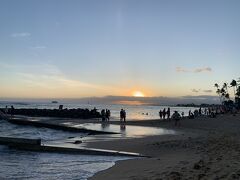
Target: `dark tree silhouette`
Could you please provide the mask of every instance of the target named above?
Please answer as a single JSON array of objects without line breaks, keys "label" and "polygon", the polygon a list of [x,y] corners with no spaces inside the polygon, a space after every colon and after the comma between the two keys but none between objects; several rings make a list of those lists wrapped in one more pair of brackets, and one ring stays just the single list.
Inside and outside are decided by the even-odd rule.
[{"label": "dark tree silhouette", "polygon": [[231,83],[230,84],[232,88],[233,86],[234,95],[236,98],[236,93],[237,85],[237,81],[233,79]]}]

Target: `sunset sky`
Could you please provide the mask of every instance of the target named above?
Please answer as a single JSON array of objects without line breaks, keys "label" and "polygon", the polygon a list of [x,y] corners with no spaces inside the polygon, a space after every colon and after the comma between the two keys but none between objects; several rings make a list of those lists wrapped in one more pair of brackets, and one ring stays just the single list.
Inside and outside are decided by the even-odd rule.
[{"label": "sunset sky", "polygon": [[240,75],[240,0],[201,0],[197,1],[189,0],[76,0],[43,0],[39,1],[25,0],[0,0],[0,97],[9,98],[65,98],[76,98],[92,96],[130,96],[134,95],[145,96],[160,96],[215,95],[214,83],[230,82],[234,78],[238,79]]}]

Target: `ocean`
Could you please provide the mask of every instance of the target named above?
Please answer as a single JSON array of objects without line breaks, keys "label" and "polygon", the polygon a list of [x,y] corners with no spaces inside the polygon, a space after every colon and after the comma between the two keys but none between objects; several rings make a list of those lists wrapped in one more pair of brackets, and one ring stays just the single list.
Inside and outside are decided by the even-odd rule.
[{"label": "ocean", "polygon": [[8,102],[0,101],[0,108],[4,108],[6,106],[10,107],[12,105],[16,108],[34,108],[45,109],[43,108],[50,109],[58,109],[60,104],[63,105],[63,108],[81,108],[86,109],[84,108],[92,109],[95,107],[97,108],[99,112],[103,109],[109,109],[111,112],[111,119],[114,120],[119,120],[119,116],[120,112],[121,109],[125,109],[127,114],[127,119],[132,120],[142,120],[159,119],[159,111],[164,109],[165,107],[166,111],[168,107],[170,107],[171,111],[171,115],[174,111],[179,111],[177,112],[182,113],[183,112],[185,116],[187,116],[190,109],[193,113],[193,111],[198,108],[194,107],[185,107],[167,106],[162,106],[140,105],[130,105],[108,104],[82,104],[74,102],[70,103],[67,102],[51,103],[51,101],[47,102]]},{"label": "ocean", "polygon": [[[84,155],[57,154],[53,153],[44,153],[20,151],[9,149],[5,146],[0,146],[0,155],[1,159],[0,164],[0,179],[44,179],[58,179],[62,180],[71,179],[75,179],[84,180],[92,176],[96,173],[112,167],[116,161],[121,160],[129,159],[129,157],[94,156]],[[0,136],[20,137],[27,138],[41,138],[43,143],[45,142],[62,140],[71,137],[81,137],[86,136],[86,134],[65,132],[44,128],[40,128],[20,126],[11,124],[3,120],[0,120]],[[127,119],[138,120],[157,119],[159,118],[158,114],[159,110],[168,107],[162,106],[150,106],[118,105],[97,105],[70,103],[61,103],[66,108],[87,108],[92,109],[95,107],[100,110],[106,108],[111,110],[112,120],[119,120],[119,112],[121,108],[125,109],[127,113]],[[33,103],[29,102],[0,102],[0,108],[4,108],[6,106],[10,107],[12,105],[16,108],[49,108],[51,109],[58,108],[59,104],[36,102]],[[177,110],[186,114],[188,114],[189,109],[193,110],[195,108],[175,107],[170,107],[172,111]],[[149,130],[145,131],[139,130],[136,128],[130,131],[143,132],[148,132]],[[136,136],[142,136],[145,134],[132,134]],[[116,128],[113,125],[112,128]]]}]

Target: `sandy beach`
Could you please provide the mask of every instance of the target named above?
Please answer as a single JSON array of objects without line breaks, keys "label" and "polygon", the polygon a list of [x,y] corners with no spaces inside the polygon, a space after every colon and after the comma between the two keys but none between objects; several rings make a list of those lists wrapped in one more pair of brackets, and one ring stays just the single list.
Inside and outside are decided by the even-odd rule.
[{"label": "sandy beach", "polygon": [[[91,147],[134,152],[143,154],[150,157],[121,161],[117,162],[115,166],[105,171],[97,173],[91,180],[112,179],[170,179],[168,180],[177,179],[240,179],[240,130],[240,117],[238,113],[236,116],[229,114],[225,115],[218,115],[217,118],[201,117],[193,119],[182,119],[180,127],[175,127],[173,122],[156,120],[146,121],[130,121],[126,123],[126,126],[135,125],[167,128],[176,130],[177,134],[174,135],[150,136],[142,138],[127,139],[123,139],[111,141],[97,142],[88,143],[87,147]],[[117,124],[120,122],[111,122]]]}]

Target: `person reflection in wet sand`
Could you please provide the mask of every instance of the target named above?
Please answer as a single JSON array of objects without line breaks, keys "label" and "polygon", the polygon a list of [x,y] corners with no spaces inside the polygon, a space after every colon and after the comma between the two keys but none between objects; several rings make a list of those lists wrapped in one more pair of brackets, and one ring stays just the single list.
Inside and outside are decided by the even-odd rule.
[{"label": "person reflection in wet sand", "polygon": [[126,131],[126,125],[124,124],[120,124],[120,130],[123,131],[121,132]]},{"label": "person reflection in wet sand", "polygon": [[102,130],[104,130],[110,126],[108,122],[102,122],[101,125]]}]

